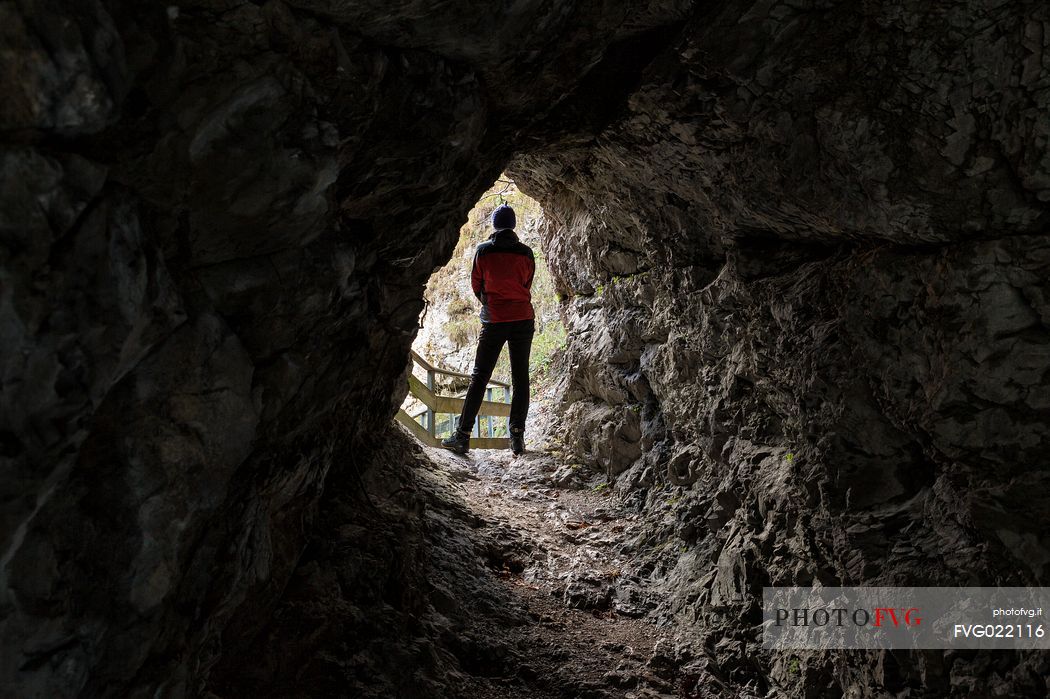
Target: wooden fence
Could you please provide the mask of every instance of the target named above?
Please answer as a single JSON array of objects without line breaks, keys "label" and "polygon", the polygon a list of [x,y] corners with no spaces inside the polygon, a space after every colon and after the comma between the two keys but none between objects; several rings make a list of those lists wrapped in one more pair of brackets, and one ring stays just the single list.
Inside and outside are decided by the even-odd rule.
[{"label": "wooden fence", "polygon": [[[436,376],[441,375],[469,379],[469,375],[435,367],[413,351],[412,360],[426,371],[427,379],[425,384],[413,374],[409,374],[409,392],[427,408],[413,416],[400,408],[395,418],[408,429],[420,441],[431,446],[439,446],[441,436],[438,432],[436,415],[443,414],[454,416],[448,421],[453,428],[455,417],[460,414],[464,401],[461,396],[443,396],[435,393]],[[491,380],[486,389],[486,399],[482,403],[472,433],[470,445],[474,449],[509,449],[509,440],[505,437],[494,437],[493,417],[508,417],[510,413],[509,395],[511,386],[504,382]],[[492,400],[494,391],[502,389],[502,402]]]}]

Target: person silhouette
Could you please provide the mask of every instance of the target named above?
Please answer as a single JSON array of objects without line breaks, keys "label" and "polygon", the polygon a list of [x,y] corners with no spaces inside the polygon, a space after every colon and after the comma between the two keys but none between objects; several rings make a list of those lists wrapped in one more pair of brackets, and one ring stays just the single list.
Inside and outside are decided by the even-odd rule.
[{"label": "person silhouette", "polygon": [[535,258],[532,249],[520,241],[515,232],[516,216],[512,206],[504,204],[495,209],[491,219],[494,231],[488,240],[478,245],[473,259],[471,277],[472,289],[481,303],[480,319],[482,325],[470,382],[456,428],[450,436],[441,441],[443,447],[462,454],[468,453],[470,432],[479,411],[487,385],[504,344],[508,345],[512,378],[512,395],[510,416],[508,421],[511,449],[516,456],[525,452],[524,433],[529,404],[529,359],[535,328],[535,315],[531,300],[531,287],[535,272]]}]

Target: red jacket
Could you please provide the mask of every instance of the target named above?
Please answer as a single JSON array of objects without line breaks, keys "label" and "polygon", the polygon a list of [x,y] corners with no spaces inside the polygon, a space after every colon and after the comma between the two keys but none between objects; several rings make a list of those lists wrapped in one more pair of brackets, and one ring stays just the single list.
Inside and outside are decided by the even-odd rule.
[{"label": "red jacket", "polygon": [[534,319],[530,292],[535,270],[534,254],[530,247],[520,242],[513,230],[503,229],[497,231],[485,242],[477,247],[472,268],[472,289],[482,303],[481,322],[507,322]]}]

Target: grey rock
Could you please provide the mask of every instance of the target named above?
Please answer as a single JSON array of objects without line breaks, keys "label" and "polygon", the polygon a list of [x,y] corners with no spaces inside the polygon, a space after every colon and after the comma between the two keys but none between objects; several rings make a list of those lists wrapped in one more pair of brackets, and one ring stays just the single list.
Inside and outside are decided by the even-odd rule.
[{"label": "grey rock", "polygon": [[[483,640],[458,647],[418,575],[429,552],[453,541],[443,574],[483,611],[507,602],[469,587],[480,550],[499,564],[523,553],[505,532],[468,546],[468,517],[385,462],[396,457],[376,446],[405,392],[404,370],[428,275],[451,256],[463,215],[504,168],[548,213],[544,246],[570,328],[560,409],[569,458],[605,475],[646,524],[633,549],[664,620],[685,620],[712,661],[700,674],[727,695],[753,696],[759,683],[800,688],[786,668],[758,646],[747,620],[766,583],[1040,584],[1048,571],[1050,296],[1047,15],[1044,4],[979,1],[930,9],[930,3],[553,3],[530,0],[488,12],[464,2],[197,2],[177,4],[16,0],[0,5],[0,338],[0,683],[15,696],[235,696],[257,693],[301,671],[378,696],[455,696],[454,658],[479,651],[492,671],[514,668],[514,653]],[[893,671],[879,654],[813,659],[805,681],[828,692],[1045,694],[1046,661],[1033,653],[1002,658],[901,655]],[[571,596],[591,605],[619,598],[582,578]],[[372,477],[393,505],[348,496]],[[321,631],[284,656],[280,640],[305,627]],[[426,629],[406,642],[385,632],[424,621]],[[580,686],[580,696],[608,694],[608,685]],[[316,538],[317,521],[343,539]]]},{"label": "grey rock", "polygon": [[581,479],[577,468],[572,465],[562,465],[550,478],[551,484],[556,487],[567,489],[578,489],[585,486]]}]

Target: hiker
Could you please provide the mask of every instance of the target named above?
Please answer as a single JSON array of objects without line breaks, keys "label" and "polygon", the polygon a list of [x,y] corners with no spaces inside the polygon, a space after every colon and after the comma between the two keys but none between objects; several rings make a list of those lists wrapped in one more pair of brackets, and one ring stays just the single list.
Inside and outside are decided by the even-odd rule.
[{"label": "hiker", "polygon": [[488,240],[478,246],[473,260],[471,278],[473,291],[482,304],[480,315],[482,326],[470,382],[456,429],[451,436],[442,440],[442,447],[464,454],[469,450],[469,437],[493,370],[505,342],[509,349],[512,378],[512,396],[509,427],[511,449],[516,456],[524,453],[524,432],[529,400],[529,358],[534,331],[534,312],[531,302],[531,289],[535,268],[533,251],[519,240],[514,230],[516,223],[515,211],[504,203],[493,211],[492,222],[495,231]]}]

